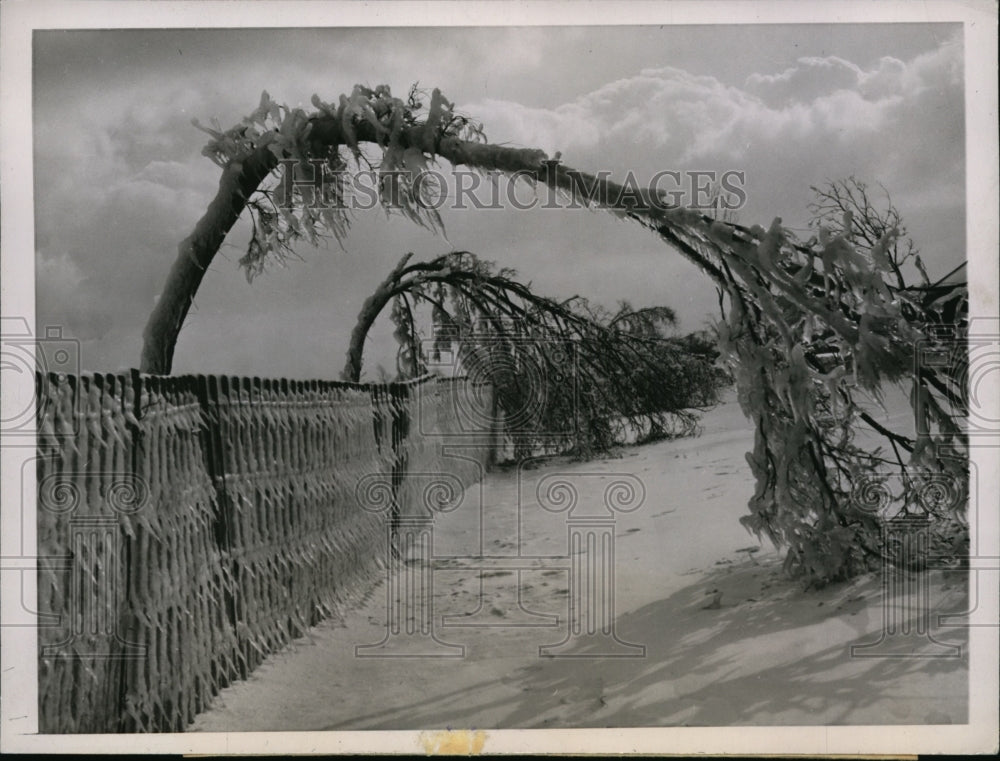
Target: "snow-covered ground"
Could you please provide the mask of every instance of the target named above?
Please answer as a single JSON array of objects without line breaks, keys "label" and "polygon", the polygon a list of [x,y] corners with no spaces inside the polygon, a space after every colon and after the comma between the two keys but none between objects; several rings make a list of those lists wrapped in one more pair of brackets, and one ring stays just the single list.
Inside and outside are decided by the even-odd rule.
[{"label": "snow-covered ground", "polygon": [[[886,640],[882,653],[949,654],[957,657],[859,657],[876,651],[850,649],[880,640],[885,609],[879,573],[808,593],[781,575],[779,554],[766,543],[755,554],[744,551],[759,544],[738,523],[754,485],[743,455],[752,445],[752,427],[732,400],[706,414],[700,437],[622,449],[621,456],[583,463],[554,460],[530,470],[493,472],[452,512],[440,515],[434,524],[433,621],[437,641],[464,648],[464,657],[357,658],[356,646],[377,643],[385,638],[387,615],[385,583],[343,621],[326,621],[281,653],[271,656],[248,680],[225,689],[191,727],[191,731],[576,727],[966,723],[969,663],[964,628],[936,628],[937,613],[967,609],[965,581],[938,571],[929,574],[933,642],[913,629],[900,640]],[[580,509],[601,508],[609,483],[629,482],[645,500],[631,512],[616,515],[614,525],[614,638],[645,650],[618,648],[619,652],[641,657],[541,657],[539,648],[565,640],[571,598],[567,514],[541,509],[558,501],[557,481],[571,483]],[[461,652],[419,637],[402,638],[403,649],[455,656]],[[568,649],[571,655],[606,653],[613,637],[598,637]],[[486,571],[469,567],[469,555],[494,557]],[[911,599],[908,615],[921,610]]]}]

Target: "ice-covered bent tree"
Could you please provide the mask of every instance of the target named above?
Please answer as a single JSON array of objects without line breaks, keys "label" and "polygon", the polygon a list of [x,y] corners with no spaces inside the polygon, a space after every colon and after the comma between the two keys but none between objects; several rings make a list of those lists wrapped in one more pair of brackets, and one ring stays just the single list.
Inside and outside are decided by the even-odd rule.
[{"label": "ice-covered bent tree", "polygon": [[[477,170],[506,172],[550,187],[645,226],[710,276],[724,298],[726,314],[719,326],[721,351],[734,370],[741,406],[756,424],[755,447],[747,456],[757,480],[745,526],[788,547],[786,568],[818,584],[867,569],[872,559],[892,550],[881,542],[880,521],[887,503],[896,502],[930,515],[946,550],[962,553],[963,516],[968,500],[968,444],[958,423],[968,412],[961,351],[968,297],[964,284],[925,283],[913,287],[893,281],[892,254],[899,231],[888,227],[877,240],[864,243],[849,212],[838,225],[821,227],[813,239],[801,243],[775,219],[768,227],[741,227],[670,205],[642,189],[628,188],[550,160],[543,151],[489,145],[480,126],[461,114],[435,89],[429,98],[413,89],[405,100],[393,96],[388,87],[358,87],[332,104],[313,97],[313,113],[278,105],[264,92],[259,107],[232,130],[214,129],[204,152],[223,168],[219,188],[203,217],[184,241],[145,330],[141,370],[169,374],[177,337],[205,272],[237,219],[248,210],[254,230],[243,263],[249,278],[272,258],[287,255],[297,241],[346,236],[350,218],[335,205],[273,204],[287,159],[320,164],[334,196],[347,164],[369,161],[371,152],[381,154],[376,170],[401,181],[381,185],[396,207],[419,224],[438,229],[441,221],[418,202],[419,184],[412,180],[428,163],[442,159]],[[885,384],[901,384],[909,392],[916,423],[916,438],[877,423],[860,400],[879,397]],[[919,364],[917,352],[952,352],[953,361]],[[860,443],[856,433],[865,427],[879,435],[880,445]],[[937,332],[947,313],[952,319],[951,332]]]},{"label": "ice-covered bent tree", "polygon": [[[343,380],[360,381],[364,349],[369,331],[379,315],[388,310],[398,344],[397,371],[401,377],[416,378],[447,354],[464,376],[491,384],[517,459],[530,456],[541,447],[587,456],[609,449],[635,431],[647,440],[693,434],[697,429],[697,412],[717,402],[719,390],[730,380],[714,365],[718,354],[713,342],[701,335],[669,336],[664,329],[676,326],[675,312],[666,306],[635,308],[623,301],[614,313],[579,296],[558,300],[535,293],[531,286],[516,279],[517,273],[466,251],[453,251],[428,261],[411,261],[413,254],[406,254],[364,302],[351,336]],[[418,323],[430,328],[426,338]]]}]

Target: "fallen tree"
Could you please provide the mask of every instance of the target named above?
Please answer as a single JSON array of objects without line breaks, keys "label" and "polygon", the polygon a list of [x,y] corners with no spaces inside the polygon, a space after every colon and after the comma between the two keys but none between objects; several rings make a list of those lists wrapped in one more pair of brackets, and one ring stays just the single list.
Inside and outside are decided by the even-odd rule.
[{"label": "fallen tree", "polygon": [[[697,423],[696,411],[714,403],[723,380],[713,365],[714,355],[663,334],[662,325],[675,326],[674,312],[665,306],[634,310],[626,303],[613,315],[579,297],[558,301],[534,293],[530,286],[515,279],[516,273],[461,250],[424,262],[411,262],[412,254],[406,254],[364,303],[351,337],[343,380],[360,381],[364,344],[374,321],[389,305],[399,347],[397,367],[401,377],[415,377],[427,371],[428,353],[438,362],[443,351],[455,357],[452,368],[491,383],[507,420],[507,432],[515,443],[515,456],[528,456],[541,445],[585,454],[606,449],[624,440],[630,430],[652,438],[693,433]],[[418,330],[418,307],[430,308],[428,332]]]}]

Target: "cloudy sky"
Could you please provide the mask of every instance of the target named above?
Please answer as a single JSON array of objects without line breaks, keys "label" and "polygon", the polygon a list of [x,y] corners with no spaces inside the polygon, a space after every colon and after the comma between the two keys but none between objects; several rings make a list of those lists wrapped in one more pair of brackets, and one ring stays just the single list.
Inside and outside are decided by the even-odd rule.
[{"label": "cloudy sky", "polygon": [[[560,151],[565,164],[622,178],[629,169],[646,178],[657,170],[743,170],[747,200],[739,221],[766,224],[777,215],[794,228],[808,221],[809,186],[850,175],[888,187],[933,275],[942,275],[965,258],[963,39],[958,24],[814,25],[734,26],[36,31],[33,46],[37,331],[54,324],[79,341],[84,369],[112,371],[137,365],[142,328],[177,250],[215,192],[220,169],[199,153],[208,136],[191,126],[191,118],[231,125],[255,108],[264,88],[279,102],[307,107],[313,92],[330,102],[357,83],[388,84],[401,95],[415,82],[440,89],[462,111],[483,122],[490,141]],[[624,298],[639,306],[668,303],[680,314],[682,332],[700,328],[718,312],[709,280],[649,233],[607,215],[583,210],[444,210],[448,240],[377,210],[357,213],[345,249],[300,249],[303,260],[247,283],[236,265],[248,232],[240,225],[208,274],[180,339],[173,371],[334,378],[343,366],[349,333],[364,299],[405,251],[425,259],[459,247],[514,268],[541,293],[561,297],[579,294],[609,306]],[[391,363],[390,328],[380,325],[365,367]]]}]

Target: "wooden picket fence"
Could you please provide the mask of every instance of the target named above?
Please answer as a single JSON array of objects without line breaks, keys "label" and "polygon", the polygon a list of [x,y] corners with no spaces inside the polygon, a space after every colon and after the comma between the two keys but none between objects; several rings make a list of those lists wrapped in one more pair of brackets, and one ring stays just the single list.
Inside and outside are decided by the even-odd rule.
[{"label": "wooden picket fence", "polygon": [[[420,483],[409,488],[407,473],[448,473],[465,487],[480,477],[491,460],[496,432],[481,411],[490,405],[491,389],[462,379],[425,378],[406,383],[381,385],[208,376],[159,377],[136,373],[37,377],[38,425],[39,682],[40,732],[182,731],[224,686],[251,673],[264,659],[325,617],[339,614],[368,595],[384,571],[387,513],[366,505],[357,485],[370,474],[385,474],[395,513],[411,509],[422,497]],[[440,445],[446,440],[465,442],[464,457],[448,457]]]}]

